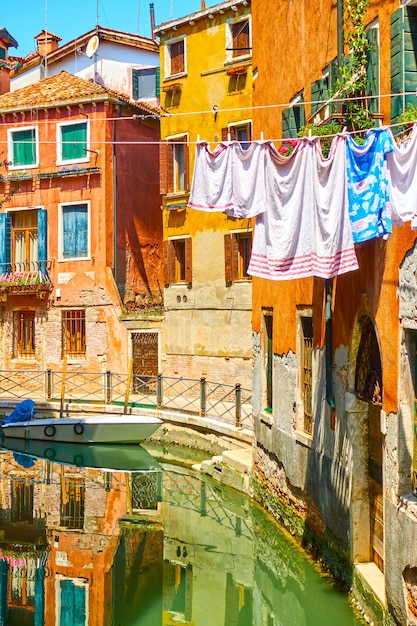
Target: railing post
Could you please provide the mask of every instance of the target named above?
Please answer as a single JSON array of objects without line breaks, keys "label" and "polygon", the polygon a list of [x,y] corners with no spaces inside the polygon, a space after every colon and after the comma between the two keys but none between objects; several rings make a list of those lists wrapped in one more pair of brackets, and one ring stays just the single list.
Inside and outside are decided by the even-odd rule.
[{"label": "railing post", "polygon": [[157,375],[156,388],[157,396],[156,400],[158,408],[162,407],[163,399],[163,381],[162,376],[163,375],[159,374]]},{"label": "railing post", "polygon": [[235,409],[235,425],[237,428],[241,427],[241,385],[242,384],[238,383],[235,386],[235,400],[236,404]]},{"label": "railing post", "polygon": [[111,371],[107,370],[106,372],[105,385],[105,399],[106,403],[110,403],[111,399]]},{"label": "railing post", "polygon": [[205,377],[201,377],[200,382],[200,413],[201,417],[205,417],[206,415],[206,379]]},{"label": "railing post", "polygon": [[49,367],[49,369],[47,369],[46,388],[46,393],[48,401],[52,396],[52,371]]}]

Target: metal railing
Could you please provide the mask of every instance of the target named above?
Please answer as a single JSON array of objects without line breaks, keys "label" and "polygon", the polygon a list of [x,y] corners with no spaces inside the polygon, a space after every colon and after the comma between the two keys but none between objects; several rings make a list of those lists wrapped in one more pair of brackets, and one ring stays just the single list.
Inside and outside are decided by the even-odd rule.
[{"label": "metal railing", "polygon": [[35,401],[60,402],[65,404],[76,403],[89,403],[147,408],[167,411],[180,414],[194,415],[253,430],[252,409],[252,396],[250,390],[242,388],[240,384],[231,385],[210,381],[203,377],[199,379],[176,378],[162,375],[150,376],[125,375],[109,371],[101,372],[76,372],[65,370],[62,372],[49,369],[45,370],[0,370],[0,400],[10,400],[14,402],[29,398]]}]

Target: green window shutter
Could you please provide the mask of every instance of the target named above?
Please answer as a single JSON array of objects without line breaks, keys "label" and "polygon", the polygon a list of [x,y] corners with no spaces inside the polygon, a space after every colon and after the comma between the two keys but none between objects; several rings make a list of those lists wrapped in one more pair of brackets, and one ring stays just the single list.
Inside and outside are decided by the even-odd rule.
[{"label": "green window shutter", "polygon": [[159,98],[160,98],[160,67],[156,67],[155,76],[155,87],[156,97]]},{"label": "green window shutter", "polygon": [[6,60],[6,49],[2,47],[0,47],[0,60]]},{"label": "green window shutter", "polygon": [[72,124],[61,126],[61,136],[62,152],[61,157],[62,161],[76,160],[83,159],[87,156],[87,122]]},{"label": "green window shutter", "polygon": [[328,81],[328,77],[319,79],[312,83],[311,90],[311,102],[312,100],[311,110],[312,114],[316,113],[319,108],[323,105],[323,102],[328,100],[330,96],[329,94]]},{"label": "green window shutter", "polygon": [[34,129],[30,129],[26,130],[13,131],[12,137],[13,143],[13,165],[16,166],[35,165],[37,160],[36,155],[36,134]]},{"label": "green window shutter", "polygon": [[[372,96],[379,95],[379,30],[376,28],[372,28],[367,33],[368,42],[370,47],[367,52],[367,95]],[[379,103],[379,99],[375,98],[371,98],[369,101],[369,110],[374,113],[378,113],[380,108]]]},{"label": "green window shutter", "polygon": [[139,70],[135,69],[132,69],[132,97],[134,100],[138,100],[139,96]]},{"label": "green window shutter", "polygon": [[282,111],[282,138],[296,138],[298,135],[298,131],[305,123],[305,111],[303,103],[297,104]]},{"label": "green window shutter", "polygon": [[406,107],[408,102],[415,103],[415,92],[417,85],[417,63],[416,59],[417,51],[417,7],[413,7],[398,8],[391,16],[391,46],[390,50],[391,64],[391,93],[395,94],[405,92],[411,95],[401,96],[403,95],[394,96],[391,100],[391,122],[395,123],[399,115]]}]

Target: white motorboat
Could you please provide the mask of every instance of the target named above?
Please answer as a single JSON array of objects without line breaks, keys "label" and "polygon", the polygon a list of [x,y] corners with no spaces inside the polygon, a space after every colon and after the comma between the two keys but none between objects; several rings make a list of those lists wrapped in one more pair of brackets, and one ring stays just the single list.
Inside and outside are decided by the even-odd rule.
[{"label": "white motorboat", "polygon": [[103,414],[90,414],[71,417],[47,418],[36,418],[20,421],[3,422],[1,429],[4,437],[9,438],[77,443],[104,443],[108,444],[131,443],[140,443],[152,435],[160,426],[163,422],[159,418],[149,415]]}]

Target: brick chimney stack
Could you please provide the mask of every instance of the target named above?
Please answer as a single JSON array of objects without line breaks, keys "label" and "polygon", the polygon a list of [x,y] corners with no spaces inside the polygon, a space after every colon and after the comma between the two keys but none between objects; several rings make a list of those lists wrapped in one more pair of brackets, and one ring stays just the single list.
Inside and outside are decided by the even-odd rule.
[{"label": "brick chimney stack", "polygon": [[204,11],[206,8],[206,4],[205,0],[201,0],[201,11]]},{"label": "brick chimney stack", "polygon": [[40,56],[45,56],[58,49],[61,38],[45,30],[43,30],[34,38],[36,42],[37,46],[37,51]]}]

